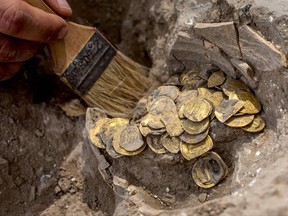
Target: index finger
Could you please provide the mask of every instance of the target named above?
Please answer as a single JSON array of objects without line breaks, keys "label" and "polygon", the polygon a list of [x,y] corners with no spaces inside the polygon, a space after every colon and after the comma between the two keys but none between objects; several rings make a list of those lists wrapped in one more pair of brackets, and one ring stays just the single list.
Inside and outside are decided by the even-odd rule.
[{"label": "index finger", "polygon": [[36,8],[21,0],[2,0],[2,4],[0,8],[0,32],[7,35],[17,38],[34,41],[41,42],[46,42],[57,39],[62,39],[66,35],[67,31],[67,25],[64,19],[56,15],[45,12],[43,10]]}]

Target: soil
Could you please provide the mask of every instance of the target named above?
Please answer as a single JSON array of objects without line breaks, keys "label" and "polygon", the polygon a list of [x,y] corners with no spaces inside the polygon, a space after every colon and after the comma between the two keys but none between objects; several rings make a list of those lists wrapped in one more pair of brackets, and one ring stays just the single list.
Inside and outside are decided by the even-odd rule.
[{"label": "soil", "polygon": [[[179,155],[173,156],[169,155],[159,156],[147,149],[143,154],[130,158],[124,157],[113,161],[103,152],[111,166],[108,178],[98,171],[99,160],[95,156],[95,152],[88,142],[85,130],[85,106],[81,100],[61,82],[51,71],[49,59],[45,50],[41,55],[30,61],[19,75],[11,80],[0,83],[0,170],[0,215],[46,216],[51,215],[70,216],[119,215],[233,215],[287,215],[288,172],[287,143],[288,126],[287,122],[288,82],[287,69],[270,73],[255,73],[260,83],[255,93],[263,105],[263,115],[268,123],[264,133],[248,136],[241,133],[230,131],[222,136],[233,135],[233,139],[218,141],[214,150],[220,154],[229,167],[229,176],[213,189],[201,189],[191,180],[191,169],[194,161],[186,161]],[[171,71],[166,63],[167,54],[177,29],[185,27],[184,23],[191,22],[187,8],[194,8],[197,13],[202,14],[200,5],[206,7],[207,1],[152,1],[121,0],[113,1],[103,0],[82,2],[78,0],[70,0],[71,5],[74,10],[73,20],[79,23],[96,26],[124,53],[140,63],[152,68],[151,75],[163,82],[176,71]],[[243,1],[229,0],[221,9],[222,14],[212,13],[206,16],[206,20],[220,20],[221,16],[234,17],[226,7],[233,2],[237,10],[244,5]],[[120,187],[111,187],[110,179],[114,176],[125,179],[135,187],[129,195]],[[282,44],[278,36],[275,43],[281,45],[286,51],[287,34]],[[269,35],[270,30],[260,26],[263,35]],[[285,27],[277,29],[284,35]],[[244,1],[248,4],[253,1]]]}]

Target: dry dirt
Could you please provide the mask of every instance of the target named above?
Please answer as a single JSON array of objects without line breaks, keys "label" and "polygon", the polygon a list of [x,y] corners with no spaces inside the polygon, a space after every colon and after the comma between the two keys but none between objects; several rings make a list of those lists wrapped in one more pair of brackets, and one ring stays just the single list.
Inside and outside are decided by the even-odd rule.
[{"label": "dry dirt", "polygon": [[[140,156],[115,160],[107,157],[108,162],[112,164],[111,173],[128,180],[130,184],[138,187],[150,196],[142,196],[146,202],[140,203],[135,194],[133,201],[122,199],[127,195],[118,187],[113,191],[103,179],[97,168],[98,163],[85,135],[85,115],[71,117],[85,112],[84,106],[74,94],[52,74],[49,60],[45,52],[30,61],[22,72],[12,80],[0,83],[0,164],[0,215],[11,216],[23,215],[28,216],[40,215],[44,216],[57,215],[63,216],[126,215],[275,215],[287,215],[288,171],[288,135],[287,113],[288,93],[288,73],[286,69],[263,74],[258,72],[259,85],[255,92],[263,104],[263,115],[267,122],[267,127],[264,133],[247,137],[235,135],[235,139],[217,144],[215,150],[223,157],[229,168],[228,177],[217,186],[211,189],[200,189],[191,179],[191,166],[194,161],[188,162],[180,158],[158,156],[147,150]],[[94,0],[85,1],[71,0],[71,4],[75,11],[72,19],[80,23],[94,25],[100,29],[127,55],[139,62],[152,68],[151,75],[163,81],[179,70],[170,70],[166,63],[167,52],[178,28],[183,28],[191,22],[189,8],[196,14],[201,14],[203,8],[210,4],[220,5],[219,14],[205,14],[208,21],[220,21],[232,19],[231,11],[227,5],[233,3],[237,10],[254,1],[238,1],[234,0],[220,1],[180,1],[126,0],[122,1]],[[260,18],[274,15],[261,11],[254,18],[254,25],[258,27],[262,34],[287,50],[287,29],[282,26],[284,18],[276,20],[278,29],[271,25],[269,29]],[[202,203],[198,199],[206,195],[206,202]],[[285,7],[282,0],[281,5],[274,10]],[[60,109],[68,102],[68,109]],[[266,6],[270,7],[269,1],[265,1]],[[222,5],[218,2],[229,2]],[[280,31],[279,35],[274,31]]]}]

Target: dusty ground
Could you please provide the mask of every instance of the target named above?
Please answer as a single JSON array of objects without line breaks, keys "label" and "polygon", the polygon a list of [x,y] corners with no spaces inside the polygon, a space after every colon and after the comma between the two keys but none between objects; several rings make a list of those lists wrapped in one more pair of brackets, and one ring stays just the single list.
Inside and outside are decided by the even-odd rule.
[{"label": "dusty ground", "polygon": [[[84,126],[84,116],[76,117],[67,116],[60,107],[66,102],[75,102],[76,96],[56,78],[51,72],[44,54],[37,59],[30,62],[23,73],[11,81],[0,83],[0,144],[0,215],[46,215],[113,215],[138,215],[139,211],[134,203],[122,199],[105,183],[97,168],[97,162],[83,134]],[[287,179],[288,127],[287,122],[288,81],[287,70],[258,73],[259,85],[255,92],[263,104],[263,114],[267,121],[265,133],[247,137],[239,137],[231,142],[218,143],[215,149],[225,160],[229,167],[228,177],[217,187],[207,190],[196,187],[190,176],[192,162],[186,162],[178,158],[162,158],[153,154],[148,150],[141,156],[133,158],[124,158],[114,161],[108,158],[113,167],[110,173],[126,178],[133,185],[142,187],[151,197],[146,199],[147,206],[153,206],[154,211],[145,206],[139,209],[147,215],[266,215],[288,215],[287,201],[288,183]],[[143,64],[153,67],[151,74],[163,81],[178,70],[169,68],[165,63],[170,44],[177,29],[189,26],[194,15],[203,13],[201,8],[211,7],[211,1],[138,1],[129,0],[112,2],[107,0],[85,1],[85,5],[80,1],[72,0],[71,4],[75,11],[74,20],[81,23],[97,26],[126,54]],[[255,13],[254,24],[264,36],[278,45],[287,53],[287,32],[282,19],[271,13],[260,10]],[[233,18],[227,4],[235,4],[237,10],[254,1],[234,1],[230,0],[223,4],[219,13],[206,14],[205,18],[209,21],[223,21]],[[279,1],[276,8],[267,1],[263,1],[267,7],[272,7],[276,10],[287,10],[283,1]],[[207,201],[203,204],[197,199],[201,194],[206,196]],[[270,16],[275,16],[275,25],[268,22]],[[164,209],[168,211],[157,212],[156,209]],[[212,1],[216,5],[223,1]],[[123,191],[116,189],[120,196]]]}]

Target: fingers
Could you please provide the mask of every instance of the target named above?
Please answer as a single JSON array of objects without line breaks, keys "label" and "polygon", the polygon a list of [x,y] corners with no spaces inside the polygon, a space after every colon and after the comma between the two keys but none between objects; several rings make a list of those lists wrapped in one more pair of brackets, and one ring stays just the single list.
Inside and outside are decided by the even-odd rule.
[{"label": "fingers", "polygon": [[9,79],[13,77],[19,72],[23,65],[23,63],[21,62],[19,63],[1,63],[0,66],[0,81],[8,80]]},{"label": "fingers", "polygon": [[0,62],[20,62],[28,60],[38,53],[41,48],[43,48],[43,46],[41,43],[24,40],[14,38],[4,35],[0,33]]},{"label": "fingers", "polygon": [[44,0],[45,3],[55,12],[59,15],[63,17],[68,17],[72,15],[72,10],[70,6],[69,5],[66,0]]},{"label": "fingers", "polygon": [[[58,39],[62,39],[66,35],[68,30],[66,23],[64,19],[56,15],[45,12],[40,9],[36,8],[21,0],[11,0],[7,1],[3,0],[5,1],[0,1],[2,5],[1,4],[0,11],[0,32],[7,35],[22,39],[40,42],[48,42],[52,40]],[[47,0],[50,2],[52,0]]]}]

